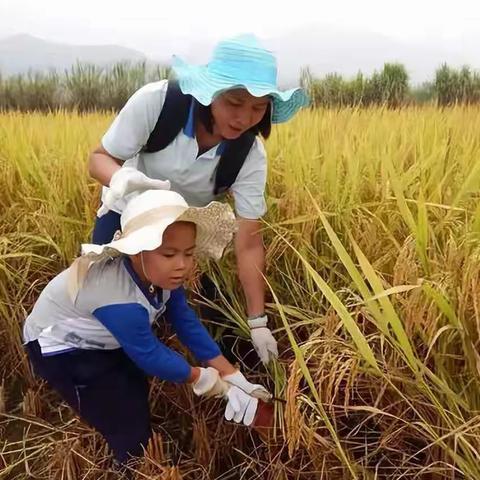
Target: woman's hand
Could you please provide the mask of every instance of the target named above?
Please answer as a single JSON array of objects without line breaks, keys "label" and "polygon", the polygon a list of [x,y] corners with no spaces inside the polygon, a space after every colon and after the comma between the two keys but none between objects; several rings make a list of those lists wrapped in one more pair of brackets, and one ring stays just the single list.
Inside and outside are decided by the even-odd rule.
[{"label": "woman's hand", "polygon": [[166,181],[149,178],[143,173],[133,167],[123,167],[115,172],[112,176],[110,182],[110,187],[106,193],[105,192],[104,202],[98,213],[98,216],[102,216],[112,208],[118,200],[133,192],[140,192],[151,189],[168,190],[170,189],[170,183],[167,179]]},{"label": "woman's hand", "polygon": [[263,364],[266,365],[272,360],[278,358],[278,348],[276,340],[267,325],[268,320],[266,315],[264,315],[253,319],[249,319],[248,323],[251,329],[251,336],[252,342],[257,353]]}]

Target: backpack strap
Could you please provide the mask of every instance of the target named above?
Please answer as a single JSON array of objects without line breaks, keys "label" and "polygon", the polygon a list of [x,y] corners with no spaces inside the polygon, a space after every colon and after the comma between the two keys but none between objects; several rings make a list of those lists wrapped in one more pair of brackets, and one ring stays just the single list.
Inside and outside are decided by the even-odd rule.
[{"label": "backpack strap", "polygon": [[234,140],[227,141],[224,152],[219,161],[216,171],[215,178],[214,195],[219,195],[227,191],[235,182],[239,172],[243,165],[250,151],[255,140],[256,135],[251,132],[247,131],[238,138]]},{"label": "backpack strap", "polygon": [[[183,93],[179,87],[178,82],[169,80],[165,100],[160,114],[155,126],[150,135],[142,151],[149,153],[153,153],[163,150],[172,142],[187,123],[189,113],[192,100],[192,96]],[[255,140],[255,135],[251,132],[246,132],[241,136],[234,140],[230,140],[226,141],[225,149],[220,159],[215,172],[214,195],[216,196],[226,192],[235,182],[239,172],[243,165]]]},{"label": "backpack strap", "polygon": [[186,124],[192,99],[191,95],[184,95],[176,81],[168,81],[166,96],[161,112],[154,128],[151,132],[143,151],[148,153],[152,153],[163,150],[171,143]]}]

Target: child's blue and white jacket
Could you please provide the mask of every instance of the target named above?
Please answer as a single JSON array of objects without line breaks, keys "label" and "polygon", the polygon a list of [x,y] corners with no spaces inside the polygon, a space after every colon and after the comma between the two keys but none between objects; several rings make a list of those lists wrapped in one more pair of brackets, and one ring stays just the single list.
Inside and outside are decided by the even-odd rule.
[{"label": "child's blue and white jacket", "polygon": [[165,290],[150,295],[136,274],[128,257],[119,257],[95,263],[91,267],[74,302],[68,292],[68,268],[52,280],[42,292],[24,326],[24,339],[26,343],[37,340],[44,356],[60,354],[75,349],[92,349],[109,350],[121,348],[146,373],[168,381],[185,382],[190,376],[190,367],[183,356],[164,345],[154,334],[151,327],[156,317],[164,313],[180,340],[192,353],[198,361],[207,361],[221,354],[220,350],[187,302],[183,287],[171,291]]}]

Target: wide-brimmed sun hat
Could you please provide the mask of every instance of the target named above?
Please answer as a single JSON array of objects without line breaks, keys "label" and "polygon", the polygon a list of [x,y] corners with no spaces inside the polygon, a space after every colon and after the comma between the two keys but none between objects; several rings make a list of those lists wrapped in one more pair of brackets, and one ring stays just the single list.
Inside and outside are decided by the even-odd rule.
[{"label": "wide-brimmed sun hat", "polygon": [[71,301],[75,302],[79,291],[92,265],[103,260],[121,255],[132,255],[145,251],[151,251],[161,246],[164,232],[169,226],[178,221],[193,222],[196,226],[196,242],[195,253],[200,257],[210,257],[218,260],[222,256],[225,249],[232,239],[236,229],[236,221],[232,208],[227,204],[214,201],[203,207],[189,207],[183,197],[174,191],[166,190],[148,190],[129,200],[121,216],[121,231],[116,232],[111,242],[102,245],[94,244],[82,244],[81,256],[76,259],[69,268],[67,288]]},{"label": "wide-brimmed sun hat", "polygon": [[189,64],[177,56],[173,57],[172,68],[183,93],[192,95],[197,101],[204,105],[210,105],[217,95],[227,90],[235,88],[244,88],[252,95],[256,97],[270,96],[272,100],[272,123],[281,123],[290,119],[299,109],[308,105],[309,101],[306,93],[301,87],[282,91],[277,87],[277,63],[274,54],[263,47],[255,36],[250,34],[244,34],[219,42],[215,48],[210,62],[206,65],[193,65]]},{"label": "wide-brimmed sun hat", "polygon": [[129,201],[121,216],[121,231],[116,232],[111,242],[102,245],[82,244],[82,254],[91,258],[113,251],[129,255],[133,255],[143,251],[153,250],[161,246],[164,232],[172,224],[177,221],[186,221],[194,223],[197,227],[195,253],[201,257],[221,258],[225,248],[232,239],[236,226],[235,216],[231,207],[227,204],[214,201],[203,207],[190,207],[182,196],[174,191],[166,190],[148,190],[140,194]]},{"label": "wide-brimmed sun hat", "polygon": [[161,246],[164,232],[172,224],[179,221],[192,222],[197,226],[195,252],[200,257],[210,257],[218,260],[222,256],[225,249],[232,239],[236,229],[235,215],[229,204],[212,201],[206,207],[189,207],[184,198],[179,194],[170,190],[148,190],[139,194],[128,202],[120,218],[121,231],[116,231],[111,242],[100,245],[89,243],[82,244],[82,255],[75,259],[69,269],[67,288],[70,298],[74,303],[91,266],[96,263],[111,257],[122,255],[134,255],[140,252],[154,250]]}]

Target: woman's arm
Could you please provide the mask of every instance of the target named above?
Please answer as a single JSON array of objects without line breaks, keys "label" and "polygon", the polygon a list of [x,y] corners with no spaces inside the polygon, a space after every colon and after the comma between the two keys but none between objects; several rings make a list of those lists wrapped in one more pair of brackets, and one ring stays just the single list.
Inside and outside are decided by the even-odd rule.
[{"label": "woman's arm", "polygon": [[265,284],[263,275],[265,266],[265,253],[261,231],[261,221],[242,219],[236,237],[235,244],[238,274],[245,294],[249,319],[250,333],[255,350],[264,364],[278,356],[278,349],[276,341],[267,325],[267,318],[265,314]]},{"label": "woman's arm", "polygon": [[119,169],[123,162],[135,156],[144,146],[159,117],[163,104],[167,88],[167,81],[148,84],[136,91],[130,98],[118,114],[101,140],[101,144],[91,153],[89,161],[89,172],[92,177],[99,181],[102,185],[109,186],[112,174]]},{"label": "woman's arm", "polygon": [[112,175],[121,168],[123,161],[112,156],[100,145],[92,152],[89,158],[89,172],[90,176],[98,181],[105,186],[109,186]]},{"label": "woman's arm", "polygon": [[243,218],[238,219],[239,229],[235,237],[235,249],[238,275],[246,298],[248,316],[257,316],[264,313],[265,305],[265,284],[263,276],[265,265],[265,252],[261,230],[261,222],[257,220],[251,220]]}]

